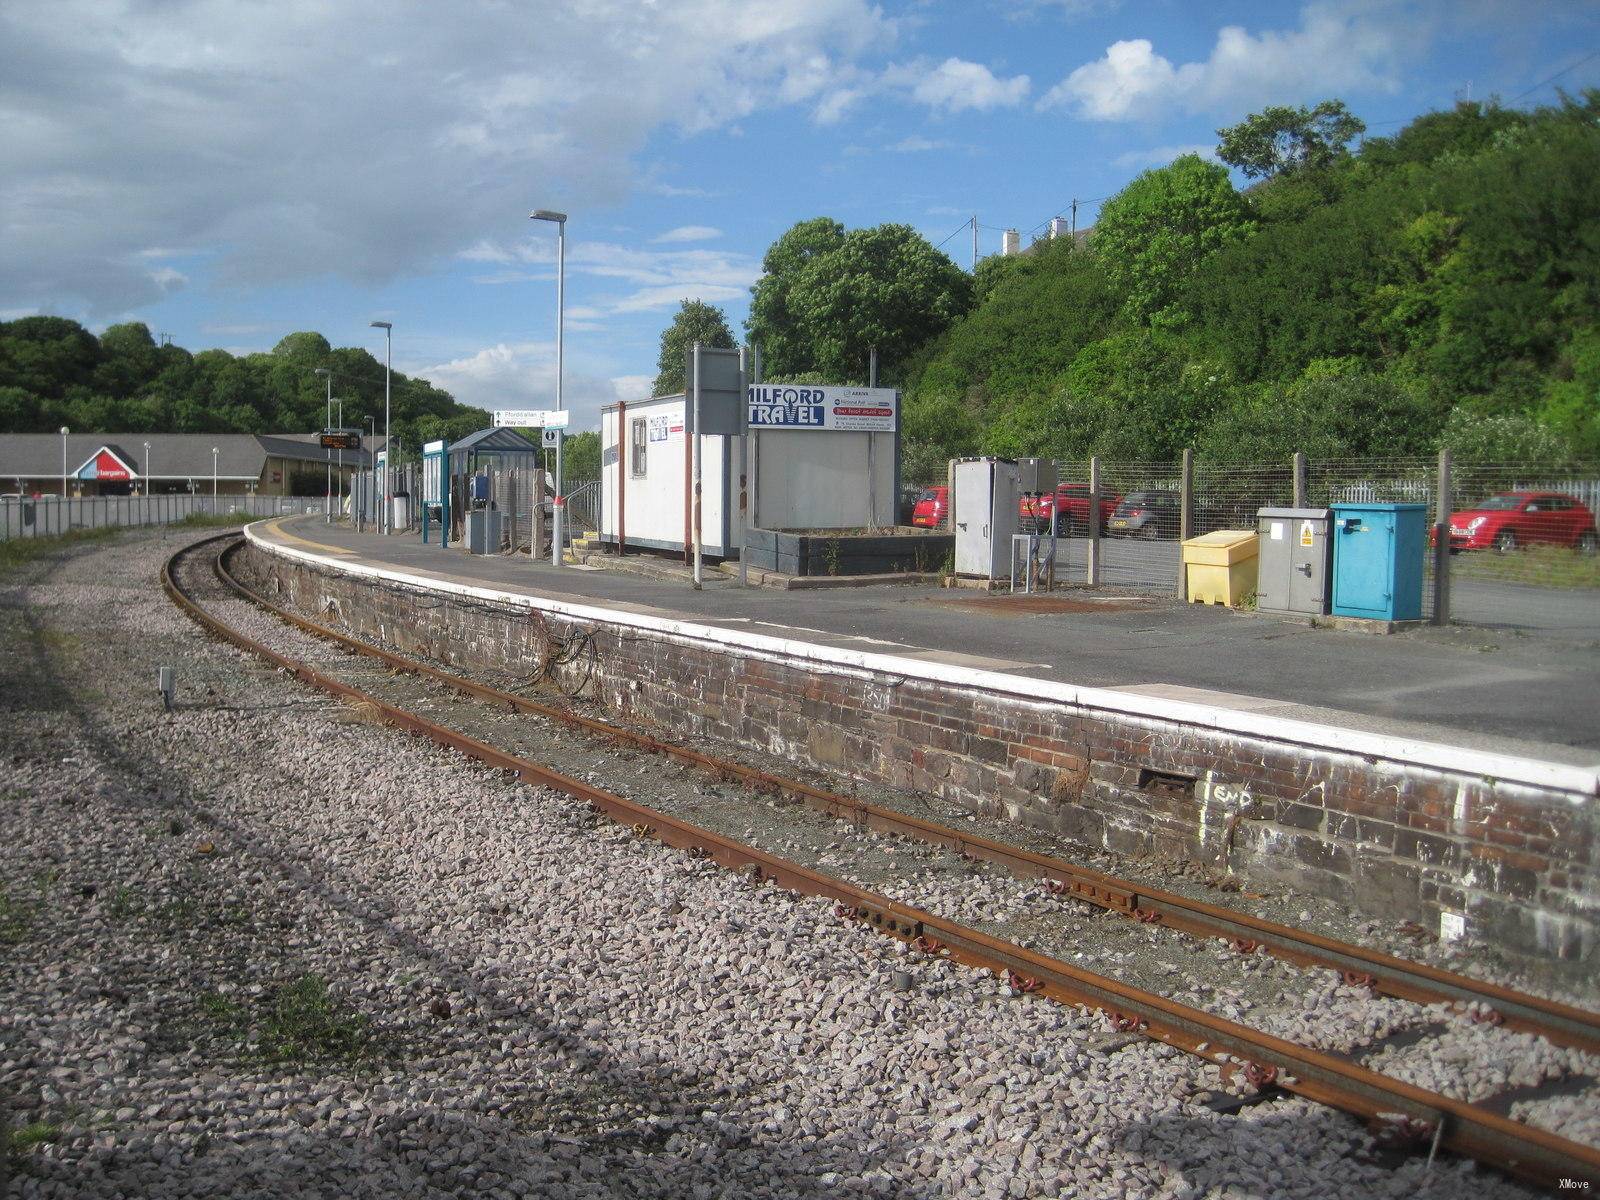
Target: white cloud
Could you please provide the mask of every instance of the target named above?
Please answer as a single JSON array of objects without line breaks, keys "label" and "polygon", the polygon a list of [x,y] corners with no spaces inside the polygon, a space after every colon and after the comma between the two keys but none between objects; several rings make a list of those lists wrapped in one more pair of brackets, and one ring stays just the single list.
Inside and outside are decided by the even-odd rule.
[{"label": "white cloud", "polygon": [[[418,367],[412,372],[451,392],[460,403],[488,410],[514,408],[553,409],[555,404],[555,359],[553,342],[500,342],[450,360]],[[598,428],[600,407],[619,399],[634,400],[648,396],[651,377],[635,376],[609,377],[575,369],[569,357],[562,389],[564,406],[573,412],[573,432]]]},{"label": "white cloud", "polygon": [[884,82],[889,86],[905,90],[915,100],[937,110],[953,113],[968,109],[984,111],[1019,105],[1028,95],[1031,85],[1028,75],[1019,75],[1006,79],[998,77],[983,64],[952,57],[935,66],[921,61],[894,66],[884,73]]},{"label": "white cloud", "polygon": [[1253,34],[1235,25],[1221,29],[1208,59],[1176,66],[1143,37],[1114,42],[1100,59],[1077,68],[1039,100],[1039,108],[1069,107],[1085,118],[1107,121],[1158,118],[1175,109],[1192,113],[1232,113],[1265,103],[1324,96],[1331,91],[1399,91],[1401,66],[1429,36],[1430,18],[1392,4],[1316,3],[1304,7],[1298,29]]},{"label": "white cloud", "polygon": [[1114,166],[1122,168],[1143,168],[1163,166],[1182,156],[1193,154],[1213,161],[1216,157],[1216,147],[1214,143],[1196,143],[1181,145],[1165,145],[1139,150],[1131,150],[1119,155],[1112,160]]},{"label": "white cloud", "polygon": [[[584,309],[585,316],[596,322],[608,315],[674,309],[683,298],[718,303],[745,298],[761,271],[759,260],[749,255],[710,248],[643,249],[610,242],[582,240],[568,242],[567,273],[617,281],[630,289],[598,298]],[[504,270],[476,281],[488,283],[511,282],[515,276],[527,273],[527,267],[553,265],[555,250],[549,239],[529,237],[513,244],[476,243],[458,257],[504,265]]]},{"label": "white cloud", "polygon": [[952,144],[946,141],[926,138],[920,135],[910,135],[887,147],[889,151],[897,153],[911,153],[928,152],[952,148]]},{"label": "white cloud", "polygon": [[678,243],[712,240],[722,237],[722,231],[714,227],[699,225],[689,225],[678,227],[661,234],[651,240],[655,244]]},{"label": "white cloud", "polygon": [[[207,277],[227,286],[270,286],[330,274],[367,286],[416,272],[524,217],[533,202],[589,211],[620,200],[640,175],[654,192],[696,193],[696,179],[654,183],[633,161],[660,130],[726,128],[754,112],[788,105],[827,112],[839,104],[832,91],[862,82],[858,61],[893,47],[897,25],[868,0],[686,0],[648,5],[629,0],[577,0],[567,4],[397,8],[379,0],[292,0],[242,7],[227,0],[9,0],[0,11],[0,207],[7,253],[0,257],[0,304],[122,313],[160,298],[163,288],[137,256],[147,248],[177,245],[218,257]],[[683,71],[684,47],[696,47],[695,70]]]},{"label": "white cloud", "polygon": [[182,288],[188,281],[188,277],[173,267],[161,267],[149,273],[150,279],[164,292],[170,292]]}]

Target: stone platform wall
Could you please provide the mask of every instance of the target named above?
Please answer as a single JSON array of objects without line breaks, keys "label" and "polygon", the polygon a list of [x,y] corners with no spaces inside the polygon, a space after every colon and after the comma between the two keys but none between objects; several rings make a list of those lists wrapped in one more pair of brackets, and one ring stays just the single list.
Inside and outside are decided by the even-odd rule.
[{"label": "stone platform wall", "polygon": [[251,547],[239,560],[246,576],[299,611],[440,663],[514,673],[536,671],[550,640],[592,631],[596,653],[562,669],[569,689],[587,675],[586,695],[620,718],[642,718],[682,735],[757,747],[858,778],[925,790],[971,809],[997,814],[1120,853],[1194,861],[1346,902],[1377,917],[1411,920],[1437,931],[1442,912],[1464,914],[1470,935],[1517,950],[1565,958],[1589,957],[1600,944],[1600,876],[1595,869],[1596,805],[1594,798],[1159,719],[1041,701],[868,670],[829,666],[610,623],[577,622],[549,612],[465,600],[374,582]]}]

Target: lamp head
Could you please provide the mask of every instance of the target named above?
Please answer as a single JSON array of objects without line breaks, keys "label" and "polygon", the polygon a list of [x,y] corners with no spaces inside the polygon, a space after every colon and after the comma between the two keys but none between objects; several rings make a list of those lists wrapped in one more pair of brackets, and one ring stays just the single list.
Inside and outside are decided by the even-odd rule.
[{"label": "lamp head", "polygon": [[534,210],[530,215],[530,219],[556,222],[563,224],[567,218],[567,214],[545,209]]},{"label": "lamp head", "polygon": [[64,437],[68,435],[70,431],[67,426],[62,426],[59,430],[60,435]]},{"label": "lamp head", "polygon": [[326,368],[314,368],[313,374],[319,376],[328,376],[332,373]]},{"label": "lamp head", "polygon": [[371,327],[382,328],[386,330],[392,330],[392,323],[385,321],[375,321],[370,322]]}]

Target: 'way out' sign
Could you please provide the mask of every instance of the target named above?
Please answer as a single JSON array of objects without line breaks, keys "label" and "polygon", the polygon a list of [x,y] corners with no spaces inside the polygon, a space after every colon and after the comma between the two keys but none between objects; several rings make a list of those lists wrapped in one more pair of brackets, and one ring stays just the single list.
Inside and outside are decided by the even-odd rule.
[{"label": "'way out' sign", "polygon": [[885,388],[861,388],[821,385],[759,384],[748,388],[748,424],[751,429],[772,429],[892,432],[897,428],[899,391]]}]

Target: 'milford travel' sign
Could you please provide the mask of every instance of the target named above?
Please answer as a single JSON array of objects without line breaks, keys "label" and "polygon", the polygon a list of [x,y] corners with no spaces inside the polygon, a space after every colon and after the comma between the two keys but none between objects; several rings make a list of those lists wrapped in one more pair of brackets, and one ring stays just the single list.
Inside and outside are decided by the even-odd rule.
[{"label": "'milford travel' sign", "polygon": [[748,388],[748,424],[751,429],[773,429],[892,432],[897,428],[899,392],[895,389],[808,385],[762,384]]}]

